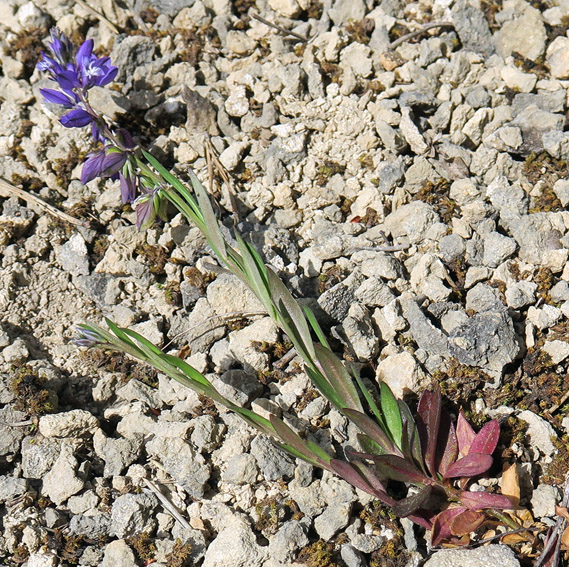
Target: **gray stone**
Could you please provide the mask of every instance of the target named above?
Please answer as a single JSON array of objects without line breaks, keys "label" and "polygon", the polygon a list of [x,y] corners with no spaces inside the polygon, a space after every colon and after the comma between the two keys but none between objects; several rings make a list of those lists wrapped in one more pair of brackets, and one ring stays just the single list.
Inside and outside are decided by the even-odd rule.
[{"label": "gray stone", "polygon": [[293,18],[299,15],[301,8],[297,0],[267,0],[270,7],[282,16],[289,18]]},{"label": "gray stone", "polygon": [[22,474],[24,478],[29,478],[38,480],[43,478],[53,465],[59,454],[60,450],[60,443],[51,439],[39,439],[28,437],[23,440],[21,448],[22,460]]},{"label": "gray stone", "polygon": [[549,294],[553,302],[560,303],[569,300],[569,284],[566,280],[561,280],[554,285],[549,291]]},{"label": "gray stone", "polygon": [[162,405],[162,402],[160,398],[159,393],[156,389],[151,387],[136,379],[130,379],[124,386],[116,390],[116,394],[118,398],[128,402],[137,401],[141,401],[150,408],[160,409]]},{"label": "gray stone", "polygon": [[251,443],[251,453],[255,458],[259,467],[267,481],[273,481],[285,478],[289,478],[294,475],[295,467],[295,462],[293,458],[279,449],[265,436],[256,436]]},{"label": "gray stone", "polygon": [[350,44],[342,50],[340,57],[340,63],[344,68],[349,67],[357,77],[367,78],[371,73],[373,68],[370,48],[362,43],[355,42]]},{"label": "gray stone", "polygon": [[446,263],[450,263],[464,257],[466,247],[463,238],[459,235],[454,233],[440,238],[439,245],[439,253],[442,260]]},{"label": "gray stone", "polygon": [[529,437],[532,448],[537,451],[543,454],[545,462],[551,462],[552,457],[557,450],[552,440],[557,438],[557,434],[551,425],[538,415],[528,410],[523,410],[518,415],[519,419],[525,421],[528,425],[527,434]]},{"label": "gray stone", "polygon": [[539,484],[533,492],[531,500],[531,505],[534,517],[538,518],[553,517],[557,514],[555,508],[559,500],[559,491],[557,487],[545,484]]},{"label": "gray stone", "polygon": [[366,10],[365,4],[363,0],[335,0],[333,6],[329,11],[330,19],[338,26],[346,25],[351,21],[359,21],[364,17]]},{"label": "gray stone", "polygon": [[492,43],[492,36],[486,19],[481,10],[468,3],[464,0],[460,0],[452,6],[451,16],[457,33],[465,49],[481,53],[487,56],[491,55],[494,50]]},{"label": "gray stone", "polygon": [[533,93],[521,93],[516,95],[512,103],[511,109],[512,115],[515,118],[525,109],[530,106],[535,106],[539,109],[551,113],[563,113],[565,106],[565,93],[562,88],[555,91],[541,91],[537,94]]},{"label": "gray stone", "polygon": [[523,280],[519,282],[514,282],[509,284],[505,292],[506,301],[508,306],[514,309],[519,309],[530,305],[536,301],[535,294],[537,287],[536,283]]},{"label": "gray stone", "polygon": [[12,476],[4,475],[0,477],[0,502],[4,504],[5,503],[24,494],[28,489],[28,481],[25,479],[15,478]]},{"label": "gray stone", "polygon": [[561,36],[557,36],[548,46],[546,54],[546,63],[551,73],[552,77],[559,79],[569,79],[569,38]]},{"label": "gray stone", "polygon": [[235,455],[227,464],[227,469],[223,472],[222,477],[225,482],[241,485],[254,483],[257,478],[258,471],[255,457],[250,454],[241,454],[239,455]]},{"label": "gray stone", "polygon": [[137,563],[135,559],[134,553],[123,539],[119,539],[111,542],[105,546],[104,555],[101,567],[136,567]]},{"label": "gray stone", "polygon": [[16,364],[25,362],[29,358],[30,354],[28,347],[25,341],[21,338],[16,338],[12,343],[5,347],[2,351],[2,357],[4,361],[9,364]]},{"label": "gray stone", "polygon": [[498,266],[515,252],[517,245],[514,239],[505,236],[497,232],[489,232],[484,239],[484,250],[483,261],[486,266],[492,267],[496,267]]},{"label": "gray stone", "polygon": [[514,551],[505,545],[490,544],[486,546],[467,550],[455,549],[436,551],[434,553],[426,563],[424,567],[455,567],[459,565],[462,567],[492,567],[496,566],[505,567],[520,567],[520,564],[516,558]]},{"label": "gray stone", "polygon": [[363,555],[350,544],[344,544],[341,546],[340,553],[341,557],[345,564],[349,567],[365,567],[367,564]]},{"label": "gray stone", "polygon": [[549,112],[539,109],[536,105],[531,105],[522,110],[511,123],[511,125],[519,127],[522,133],[523,140],[523,144],[519,150],[522,155],[527,155],[533,152],[539,152],[544,150],[543,139],[544,134],[550,135],[550,131],[562,131],[564,123],[564,118],[562,115]]},{"label": "gray stone", "polygon": [[386,536],[378,535],[358,534],[351,539],[351,545],[356,549],[361,552],[366,553],[372,553],[378,549],[384,544],[386,540]]},{"label": "gray stone", "polygon": [[111,518],[109,513],[101,513],[93,515],[86,515],[82,514],[72,516],[69,525],[69,530],[72,535],[80,535],[95,538],[108,536],[110,534]]},{"label": "gray stone", "polygon": [[402,399],[402,397],[410,392],[418,392],[425,378],[425,374],[411,353],[405,351],[398,354],[392,354],[381,360],[377,367],[377,376],[378,382],[385,382],[392,390],[396,398]]},{"label": "gray stone", "polygon": [[186,127],[189,132],[201,133],[205,132],[211,135],[217,135],[219,132],[217,124],[217,113],[215,107],[210,101],[202,97],[197,91],[190,89],[185,84],[182,88],[181,95],[187,107],[187,118]]},{"label": "gray stone", "polygon": [[543,20],[540,11],[532,7],[526,1],[510,4],[510,9],[503,12],[509,19],[503,22],[501,27],[493,36],[494,43],[497,53],[504,59],[514,52],[518,52],[524,57],[534,61],[544,53],[547,36]]},{"label": "gray stone", "polygon": [[15,455],[20,449],[20,445],[25,436],[25,429],[8,425],[11,423],[16,423],[25,419],[25,413],[13,410],[9,405],[0,410],[0,456]]},{"label": "gray stone", "polygon": [[372,359],[377,355],[379,348],[379,340],[375,333],[370,315],[366,308],[357,303],[353,303],[350,307],[347,316],[342,323],[341,326],[344,338],[348,346],[355,355],[359,361],[366,361]]},{"label": "gray stone", "polygon": [[93,438],[94,450],[99,457],[105,461],[104,476],[109,477],[120,475],[124,470],[128,466],[137,460],[141,451],[143,441],[143,437],[137,434],[133,435],[128,438],[112,438],[106,437],[102,431],[98,429]]},{"label": "gray stone", "polygon": [[89,275],[89,263],[88,252],[84,238],[77,232],[71,236],[67,242],[62,245],[59,251],[58,258],[59,262],[64,270],[70,273],[74,276]]},{"label": "gray stone", "polygon": [[432,225],[440,220],[437,214],[430,205],[421,201],[416,201],[402,206],[385,218],[385,224],[393,237],[398,238],[402,236],[407,236],[412,244],[421,242],[424,238],[426,233]]},{"label": "gray stone", "polygon": [[479,313],[492,310],[500,310],[504,309],[504,304],[502,303],[499,290],[493,287],[483,283],[478,283],[473,288],[468,291],[466,298],[466,309]]},{"label": "gray stone", "polygon": [[352,256],[352,261],[358,265],[361,272],[364,276],[371,277],[381,278],[389,280],[397,280],[402,274],[402,267],[400,261],[391,255],[381,252],[377,252],[369,250],[356,251]]},{"label": "gray stone", "polygon": [[224,314],[242,311],[263,311],[263,306],[255,296],[244,283],[235,276],[231,274],[222,273],[212,282],[208,285],[206,294],[209,302],[217,314]]},{"label": "gray stone", "polygon": [[126,494],[118,497],[112,505],[110,533],[120,538],[131,536],[146,531],[148,532],[155,524],[154,515],[154,511],[158,503],[154,495],[145,493],[139,494]]},{"label": "gray stone", "polygon": [[200,498],[204,495],[210,475],[210,468],[208,464],[204,462],[203,457],[194,451],[192,447],[187,442],[180,438],[166,438],[157,436],[146,445],[147,452],[152,456],[160,460],[166,472],[194,498]]},{"label": "gray stone", "polygon": [[351,505],[350,503],[341,503],[334,505],[328,506],[324,512],[314,520],[314,526],[319,536],[326,541],[330,539],[340,530],[346,527],[350,519]]},{"label": "gray stone", "polygon": [[203,567],[261,567],[266,558],[267,550],[257,544],[255,534],[245,522],[236,518],[235,520],[226,523],[227,526],[219,532],[217,536],[209,545],[206,552]]},{"label": "gray stone", "polygon": [[267,353],[259,351],[258,344],[262,341],[269,344],[275,343],[278,339],[278,329],[269,316],[255,321],[243,329],[230,333],[229,338],[229,348],[233,357],[247,368],[251,368],[257,371],[269,371],[269,357]]},{"label": "gray stone", "polygon": [[513,361],[520,349],[517,337],[514,330],[512,321],[508,314],[502,311],[487,311],[475,315],[466,323],[454,329],[449,337],[449,350],[451,355],[458,359],[459,363],[485,368],[489,370],[499,372],[507,364]]},{"label": "gray stone", "polygon": [[336,321],[342,321],[347,315],[354,300],[354,290],[346,285],[342,282],[341,282],[322,293],[318,299],[318,304],[323,311]]},{"label": "gray stone", "polygon": [[554,192],[561,202],[564,207],[569,204],[569,180],[563,179],[559,179],[561,180],[556,181],[553,187]]},{"label": "gray stone", "polygon": [[134,36],[122,35],[117,37],[110,56],[113,63],[119,70],[116,80],[119,82],[124,82],[132,78],[136,69],[148,63],[151,63],[154,57],[156,49],[156,43],[150,38],[142,36]]},{"label": "gray stone", "polygon": [[[569,159],[569,132],[562,132],[554,130],[554,131],[544,134],[542,137],[544,148],[553,158],[566,160]],[[563,193],[564,197],[558,196],[562,202],[566,206],[568,199],[565,192]]]},{"label": "gray stone", "polygon": [[78,493],[84,487],[84,480],[78,476],[77,469],[79,464],[73,453],[73,449],[68,445],[64,444],[58,457],[51,469],[43,478],[43,480],[41,492],[52,500],[57,506],[64,502],[71,496]]},{"label": "gray stone", "polygon": [[308,545],[309,540],[306,534],[307,528],[305,524],[295,520],[290,520],[283,524],[274,536],[270,538],[269,545],[269,556],[275,560],[285,564],[293,562],[299,549]]},{"label": "gray stone", "polygon": [[383,307],[395,299],[395,295],[391,290],[380,278],[374,277],[370,277],[363,282],[355,291],[355,298],[361,303],[367,306],[374,307]]},{"label": "gray stone", "polygon": [[558,308],[547,304],[538,308],[533,306],[528,309],[527,320],[534,324],[538,329],[542,330],[547,329],[555,325],[562,317],[562,311]]},{"label": "gray stone", "polygon": [[211,376],[211,382],[220,394],[242,407],[248,406],[252,400],[260,396],[263,392],[263,387],[255,375],[243,370],[228,370],[220,376]]},{"label": "gray stone", "polygon": [[191,421],[194,427],[191,436],[191,440],[200,453],[209,453],[218,447],[222,440],[222,438],[225,428],[223,424],[217,424],[211,415],[202,415]]},{"label": "gray stone", "polygon": [[67,438],[68,437],[82,437],[88,435],[92,435],[98,427],[98,420],[89,412],[85,410],[76,409],[71,411],[45,415],[40,417],[38,427],[40,433],[45,437]]}]

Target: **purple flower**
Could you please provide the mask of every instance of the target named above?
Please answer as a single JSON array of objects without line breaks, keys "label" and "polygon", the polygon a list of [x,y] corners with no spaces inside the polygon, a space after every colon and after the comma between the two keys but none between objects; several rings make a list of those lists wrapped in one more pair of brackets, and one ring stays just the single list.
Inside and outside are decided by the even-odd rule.
[{"label": "purple flower", "polygon": [[166,214],[167,200],[162,197],[159,186],[152,189],[143,188],[144,194],[140,196],[134,201],[137,217],[137,229],[142,230],[149,228],[153,223],[157,217],[163,220],[167,220],[167,214]]},{"label": "purple flower", "polygon": [[47,102],[54,103],[62,106],[65,108],[74,108],[78,102],[75,94],[71,92],[72,93],[63,93],[54,89],[40,88],[40,92],[44,98]]},{"label": "purple flower", "polygon": [[93,122],[94,118],[92,115],[85,110],[81,108],[75,108],[60,118],[60,123],[65,127],[70,128],[79,127],[83,127]]},{"label": "purple flower", "polygon": [[130,173],[125,176],[122,172],[119,175],[121,191],[121,197],[123,203],[129,203],[134,201],[136,194],[136,177]]},{"label": "purple flower", "polygon": [[93,47],[93,40],[86,40],[80,47],[76,55],[77,71],[77,77],[82,88],[87,90],[94,86],[104,86],[113,81],[118,72],[118,68],[111,65],[109,57],[98,58],[92,53]]},{"label": "purple flower", "polygon": [[105,157],[105,150],[103,149],[91,153],[87,155],[87,159],[83,165],[81,177],[81,182],[85,184],[94,179],[100,176],[103,170],[103,165]]},{"label": "purple flower", "polygon": [[98,333],[94,330],[90,328],[85,325],[78,325],[76,329],[77,335],[73,341],[77,346],[81,346],[92,347],[96,345],[104,344],[106,343]]}]

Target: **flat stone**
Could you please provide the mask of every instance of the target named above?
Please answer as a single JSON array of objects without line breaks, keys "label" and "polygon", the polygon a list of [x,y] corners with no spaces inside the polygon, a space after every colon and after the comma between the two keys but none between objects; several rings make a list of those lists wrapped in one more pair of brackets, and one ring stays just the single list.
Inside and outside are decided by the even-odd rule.
[{"label": "flat stone", "polygon": [[424,567],[456,567],[460,565],[462,567],[493,567],[497,566],[504,567],[520,567],[520,563],[516,558],[514,551],[505,545],[499,545],[491,544],[491,545],[467,550],[455,549],[436,551],[434,553],[425,564]]}]

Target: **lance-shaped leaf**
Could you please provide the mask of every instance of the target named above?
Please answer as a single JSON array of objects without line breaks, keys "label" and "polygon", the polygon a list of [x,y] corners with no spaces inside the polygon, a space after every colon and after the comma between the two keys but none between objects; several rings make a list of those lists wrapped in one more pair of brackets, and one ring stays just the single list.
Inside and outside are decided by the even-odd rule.
[{"label": "lance-shaped leaf", "polygon": [[463,491],[461,494],[461,503],[468,508],[474,510],[479,510],[487,508],[504,509],[512,509],[513,507],[512,502],[505,496],[498,494],[491,494],[484,492],[475,492]]},{"label": "lance-shaped leaf", "polygon": [[469,453],[468,455],[460,459],[454,463],[448,468],[444,477],[445,478],[470,477],[479,475],[484,473],[491,467],[493,460],[490,455],[479,453]]},{"label": "lance-shaped leaf", "polygon": [[450,466],[456,461],[459,454],[458,446],[454,424],[451,422],[449,414],[443,408],[441,415],[441,422],[439,430],[439,439],[437,445],[436,465],[438,473],[444,477]]},{"label": "lance-shaped leaf", "polygon": [[331,350],[315,343],[314,348],[316,361],[319,363],[322,373],[336,393],[338,397],[343,405],[341,409],[345,408],[354,409],[362,412],[363,410],[357,391],[350,375],[341,361]]},{"label": "lance-shaped leaf", "polygon": [[361,475],[374,490],[375,491],[374,495],[382,500],[382,502],[390,506],[396,501],[387,494],[386,488],[376,474],[370,468],[360,461],[355,461],[350,463]]},{"label": "lance-shaped leaf", "polygon": [[331,458],[324,450],[314,443],[304,440],[283,421],[272,414],[271,413],[270,420],[276,435],[282,442],[295,451],[295,455],[317,466],[331,470],[330,464]]},{"label": "lance-shaped leaf", "polygon": [[419,432],[424,459],[428,470],[434,478],[436,475],[436,448],[439,431],[441,408],[441,398],[440,389],[436,388],[434,392],[427,391],[423,392],[418,405],[416,422]]},{"label": "lance-shaped leaf", "polygon": [[390,388],[385,382],[382,382],[380,388],[380,401],[385,423],[392,439],[397,447],[401,450],[402,442],[402,437],[403,425],[399,405]]},{"label": "lance-shaped leaf", "polygon": [[399,517],[406,517],[423,507],[430,497],[432,490],[431,486],[426,485],[422,487],[417,493],[397,501],[392,506],[393,512]]},{"label": "lance-shaped leaf", "polygon": [[398,401],[400,411],[404,426],[402,444],[405,447],[402,447],[404,455],[408,460],[412,460],[425,472],[424,462],[422,454],[418,428],[409,408],[405,402],[401,400]]},{"label": "lance-shaped leaf", "polygon": [[306,362],[310,362],[315,356],[314,346],[309,327],[304,314],[298,303],[292,296],[290,292],[284,284],[271,268],[267,268],[268,283],[272,302],[283,319],[281,319],[290,329],[284,328],[290,339],[293,343],[298,352]]},{"label": "lance-shaped leaf", "polygon": [[463,410],[461,409],[458,417],[456,429],[457,439],[460,453],[464,456],[468,454],[473,441],[476,436],[476,432],[474,430],[465,418]]},{"label": "lance-shaped leaf", "polygon": [[352,365],[351,370],[355,380],[360,390],[373,413],[379,425],[383,431],[387,431],[387,427],[384,420],[380,410],[371,394],[364,385],[362,380],[356,368]]},{"label": "lance-shaped leaf", "polygon": [[372,439],[368,436],[364,434],[357,434],[356,436],[361,447],[365,453],[376,455],[380,455],[387,454],[386,450]]},{"label": "lance-shaped leaf", "polygon": [[453,534],[451,530],[451,522],[458,516],[467,510],[463,507],[458,507],[454,508],[449,508],[438,514],[434,519],[431,534],[431,542],[432,546],[436,546],[452,537]]},{"label": "lance-shaped leaf", "polygon": [[348,462],[336,459],[331,459],[330,466],[333,471],[353,486],[369,494],[376,496],[376,490],[365,480],[357,469]]},{"label": "lance-shaped leaf", "polygon": [[327,339],[323,331],[314,314],[311,309],[306,306],[305,305],[303,309],[305,315],[308,322],[312,328],[321,344],[325,347],[331,350]]},{"label": "lance-shaped leaf", "polygon": [[392,442],[385,432],[384,432],[379,425],[366,415],[353,409],[345,408],[343,412],[361,431],[367,435],[384,449],[386,453],[402,456],[401,452]]},{"label": "lance-shaped leaf", "polygon": [[486,518],[484,514],[473,510],[466,510],[451,519],[450,524],[450,530],[453,535],[459,537],[469,534],[479,528],[484,522]]},{"label": "lance-shaped leaf", "polygon": [[349,451],[350,458],[358,458],[372,460],[381,474],[387,478],[398,481],[422,485],[426,483],[429,479],[424,476],[414,465],[403,458],[395,455],[372,455],[353,451]]},{"label": "lance-shaped leaf", "polygon": [[477,433],[470,446],[469,453],[482,453],[490,455],[494,452],[498,443],[500,432],[500,427],[497,420],[492,420],[484,425],[478,433]]}]

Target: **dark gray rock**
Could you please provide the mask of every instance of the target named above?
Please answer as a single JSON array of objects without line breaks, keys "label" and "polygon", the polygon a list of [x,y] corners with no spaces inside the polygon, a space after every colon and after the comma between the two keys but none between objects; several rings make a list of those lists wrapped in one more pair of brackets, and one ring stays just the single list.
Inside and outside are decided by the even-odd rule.
[{"label": "dark gray rock", "polygon": [[459,565],[462,567],[488,567],[492,566],[509,567],[520,567],[520,564],[512,550],[504,545],[497,545],[493,544],[488,546],[465,550],[459,549],[454,549],[435,551],[434,553],[425,564],[424,567],[455,567]]},{"label": "dark gray rock", "polygon": [[492,41],[492,35],[487,20],[482,11],[464,0],[458,0],[451,9],[451,17],[456,31],[464,48],[473,51],[481,53],[486,56],[491,55],[494,51],[494,47]]},{"label": "dark gray rock", "polygon": [[126,467],[137,460],[141,451],[143,440],[143,436],[134,434],[128,438],[108,438],[100,430],[95,433],[93,440],[94,448],[97,455],[105,461],[104,476],[109,477],[121,474]]},{"label": "dark gray rock", "polygon": [[113,63],[119,69],[116,81],[123,82],[133,76],[137,68],[152,61],[156,51],[156,44],[154,40],[148,37],[138,35],[128,36],[122,34],[117,36],[110,56]]},{"label": "dark gray rock", "polygon": [[5,476],[0,476],[0,502],[4,503],[25,493],[28,489],[28,481],[24,479],[15,478],[6,474]]},{"label": "dark gray rock", "polygon": [[117,498],[112,506],[110,532],[114,535],[120,538],[131,536],[144,531],[148,531],[155,525],[154,515],[154,511],[158,503],[154,495],[143,493],[141,494],[126,494]]},{"label": "dark gray rock", "polygon": [[186,127],[189,132],[206,132],[213,136],[219,133],[217,125],[217,111],[214,105],[208,100],[202,96],[196,91],[184,86],[181,93],[183,101],[186,103],[187,118]]},{"label": "dark gray rock", "polygon": [[75,535],[87,536],[91,538],[95,538],[108,536],[110,534],[111,518],[110,514],[106,513],[100,513],[96,515],[88,515],[80,514],[72,516],[69,523],[69,528],[70,534]]},{"label": "dark gray rock", "polygon": [[244,454],[236,455],[228,462],[227,467],[222,476],[223,480],[227,482],[240,485],[247,484],[253,484],[256,480],[258,471],[255,458],[250,454],[246,453]]},{"label": "dark gray rock", "polygon": [[237,370],[229,370],[218,377],[213,377],[212,382],[214,386],[221,394],[242,407],[249,405],[252,400],[263,394],[263,386],[258,380],[256,376],[244,370]]},{"label": "dark gray rock", "polygon": [[430,321],[422,311],[413,298],[406,296],[401,296],[400,301],[404,316],[409,323],[411,333],[414,340],[420,348],[424,349],[429,355],[448,355],[449,351],[448,339],[442,331],[434,327]]},{"label": "dark gray rock", "polygon": [[255,458],[266,480],[273,481],[284,478],[290,478],[294,475],[295,465],[294,459],[276,447],[269,439],[264,436],[258,436],[251,442],[251,453]]},{"label": "dark gray rock", "polygon": [[60,452],[60,443],[54,440],[44,438],[40,439],[28,437],[23,440],[21,448],[22,460],[22,474],[25,478],[36,479],[42,479],[52,466]]},{"label": "dark gray rock", "polygon": [[449,352],[461,363],[471,366],[475,366],[498,372],[502,370],[505,365],[513,361],[521,349],[510,317],[505,311],[487,311],[475,315],[466,323],[455,328],[449,336]]},{"label": "dark gray rock", "polygon": [[293,562],[299,549],[308,545],[309,541],[306,534],[307,530],[307,525],[296,520],[292,520],[283,524],[275,535],[270,539],[269,546],[269,554],[272,559],[285,564]]}]

